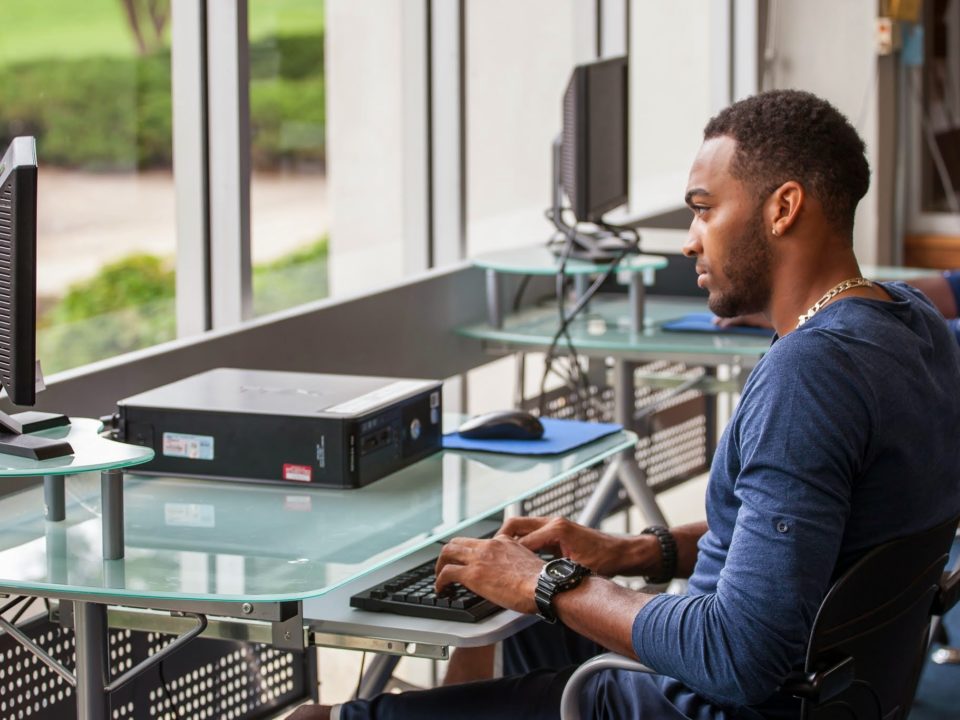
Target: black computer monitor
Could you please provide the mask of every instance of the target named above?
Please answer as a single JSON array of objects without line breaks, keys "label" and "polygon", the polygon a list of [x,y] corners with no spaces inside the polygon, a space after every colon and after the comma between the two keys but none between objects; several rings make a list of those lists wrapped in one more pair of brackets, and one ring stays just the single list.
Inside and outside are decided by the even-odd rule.
[{"label": "black computer monitor", "polygon": [[628,70],[626,57],[617,57],[579,65],[574,68],[563,97],[563,117],[560,173],[561,185],[569,200],[574,215],[579,222],[598,222],[606,212],[627,202],[628,186]]},{"label": "black computer monitor", "polygon": [[[35,140],[31,137],[15,137],[0,160],[0,381],[12,403],[21,406],[35,405],[37,381],[36,330],[37,157]],[[53,438],[27,437],[29,433],[69,424],[69,420],[63,415],[47,413],[27,412],[10,415],[0,412],[0,452],[42,459],[72,454],[69,443]]]},{"label": "black computer monitor", "polygon": [[[632,249],[620,236],[603,227],[603,214],[627,202],[628,196],[628,65],[626,57],[615,57],[578,65],[574,68],[563,97],[561,135],[554,145],[554,177],[553,220],[560,234],[550,242],[555,250],[568,243],[572,244],[569,255],[592,260],[605,260]],[[575,222],[570,224],[563,217],[565,195]]]}]

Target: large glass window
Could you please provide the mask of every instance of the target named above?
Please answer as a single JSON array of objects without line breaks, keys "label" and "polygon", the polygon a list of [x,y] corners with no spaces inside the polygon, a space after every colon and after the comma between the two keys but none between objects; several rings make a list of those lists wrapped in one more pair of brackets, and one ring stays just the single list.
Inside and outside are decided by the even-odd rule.
[{"label": "large glass window", "polygon": [[253,0],[249,7],[251,164],[251,238],[254,314],[260,315],[328,296],[328,269],[329,234],[326,186],[326,137],[324,51],[325,43],[324,0]]},{"label": "large glass window", "polygon": [[924,4],[925,18],[925,50],[923,78],[922,119],[924,138],[922,160],[921,205],[923,212],[945,212],[960,213],[960,0],[935,0]]},{"label": "large glass window", "polygon": [[34,135],[37,140],[39,170],[38,247],[38,351],[47,374],[174,338],[174,222],[169,22],[169,4],[111,0],[21,2],[2,0],[0,4],[0,143],[4,148],[15,135]]}]

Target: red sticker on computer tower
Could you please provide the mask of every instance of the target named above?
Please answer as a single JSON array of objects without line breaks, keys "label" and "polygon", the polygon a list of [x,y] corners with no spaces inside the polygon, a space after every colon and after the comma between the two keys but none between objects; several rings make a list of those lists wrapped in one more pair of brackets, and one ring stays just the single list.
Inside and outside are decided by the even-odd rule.
[{"label": "red sticker on computer tower", "polygon": [[293,464],[283,464],[283,479],[290,481],[311,482],[312,478],[312,468],[309,466]]}]

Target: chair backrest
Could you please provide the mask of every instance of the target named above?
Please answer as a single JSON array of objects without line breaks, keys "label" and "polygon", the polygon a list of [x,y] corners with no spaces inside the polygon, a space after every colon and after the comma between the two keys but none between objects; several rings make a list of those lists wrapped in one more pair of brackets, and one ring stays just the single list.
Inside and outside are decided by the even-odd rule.
[{"label": "chair backrest", "polygon": [[844,657],[852,658],[854,681],[849,687],[831,698],[817,702],[804,699],[802,716],[809,720],[881,718],[885,720],[901,720],[907,716],[914,697],[927,650],[931,614],[957,524],[956,518],[932,529],[886,543],[872,550],[859,560],[836,581],[824,600],[816,617],[808,649],[805,669],[809,674],[831,667]]}]

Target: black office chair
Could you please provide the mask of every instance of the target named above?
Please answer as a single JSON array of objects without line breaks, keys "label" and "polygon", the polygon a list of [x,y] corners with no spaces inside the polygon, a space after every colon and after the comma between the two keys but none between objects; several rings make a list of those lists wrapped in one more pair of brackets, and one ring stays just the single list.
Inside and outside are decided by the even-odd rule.
[{"label": "black office chair", "polygon": [[[822,602],[814,623],[803,670],[790,674],[779,691],[802,699],[801,717],[807,720],[904,720],[909,712],[927,653],[931,620],[953,606],[960,595],[960,570],[943,573],[957,525],[956,519],[929,530],[883,544],[867,553],[835,582]],[[582,664],[567,683],[561,703],[562,720],[579,720],[579,697],[584,683],[591,674],[604,669],[627,669],[645,672],[655,672],[635,661],[610,652]]]}]

